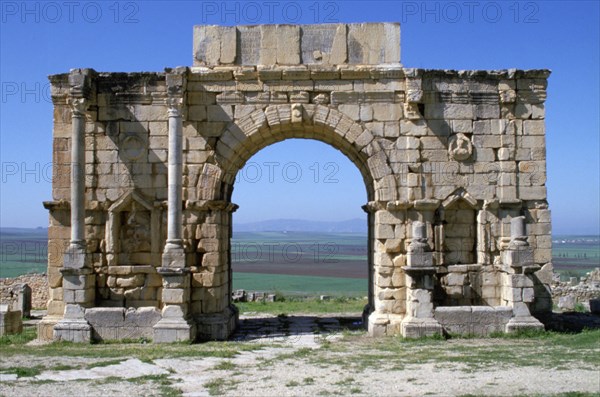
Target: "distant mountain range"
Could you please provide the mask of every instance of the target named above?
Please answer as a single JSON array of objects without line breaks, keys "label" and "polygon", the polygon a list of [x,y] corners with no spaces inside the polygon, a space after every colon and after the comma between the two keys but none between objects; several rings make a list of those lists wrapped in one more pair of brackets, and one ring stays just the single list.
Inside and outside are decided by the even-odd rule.
[{"label": "distant mountain range", "polygon": [[14,235],[26,234],[37,235],[47,235],[48,231],[47,227],[28,228],[8,227],[0,227],[0,234],[9,235],[7,234]]},{"label": "distant mountain range", "polygon": [[362,219],[353,219],[342,221],[314,221],[295,219],[275,219],[249,223],[234,223],[233,228],[234,232],[265,232],[270,231],[293,232],[309,232],[352,233],[362,233],[367,234],[368,230],[367,221]]},{"label": "distant mountain range", "polygon": [[[342,221],[313,221],[297,219],[275,219],[249,223],[234,223],[234,232],[293,232],[344,233],[357,233],[368,234],[368,229],[367,221],[362,219],[353,219]],[[45,235],[47,236],[48,228],[44,227],[30,228],[4,227],[0,227],[0,235]],[[553,236],[553,243],[558,244],[568,242],[579,242],[596,243],[600,240],[600,236],[596,235],[563,235],[557,234]]]}]

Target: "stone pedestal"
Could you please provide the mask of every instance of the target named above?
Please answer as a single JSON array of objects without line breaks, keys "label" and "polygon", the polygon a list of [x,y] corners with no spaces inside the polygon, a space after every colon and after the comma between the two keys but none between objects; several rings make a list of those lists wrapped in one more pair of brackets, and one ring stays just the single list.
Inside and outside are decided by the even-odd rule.
[{"label": "stone pedestal", "polygon": [[433,285],[432,277],[435,272],[435,268],[416,268],[404,267],[407,277],[407,296],[406,307],[407,315],[401,323],[400,331],[403,336],[409,338],[414,338],[426,336],[441,335],[443,330],[442,327],[434,317],[434,308],[432,299]]},{"label": "stone pedestal", "polygon": [[[196,328],[194,323],[189,319],[189,310],[191,279],[188,269],[182,267],[176,268],[171,268],[163,267],[158,269],[158,273],[162,276],[163,280],[162,299],[164,305],[162,311],[162,319],[153,326],[155,343],[166,343],[186,341],[194,341],[196,334]],[[173,264],[178,264],[183,265],[184,261],[184,256],[183,249],[177,251],[172,250],[163,254],[163,263],[167,262]]]},{"label": "stone pedestal", "polygon": [[544,329],[544,325],[531,315],[529,304],[533,303],[535,298],[534,289],[534,284],[525,270],[530,268],[534,265],[533,252],[527,241],[525,222],[525,217],[519,216],[511,219],[511,239],[507,250],[504,251],[502,257],[507,273],[504,278],[503,297],[513,309],[513,317],[508,323],[505,328],[506,332],[513,332],[528,329]]},{"label": "stone pedestal", "polygon": [[89,258],[86,253],[84,244],[80,244],[72,243],[68,249],[64,257],[64,267],[60,270],[63,277],[63,299],[65,303],[64,317],[54,326],[54,332],[53,339],[57,341],[83,342],[87,343],[91,342],[92,328],[85,319],[85,308],[93,307],[95,302],[95,276],[89,262]]},{"label": "stone pedestal", "polygon": [[67,303],[65,307],[65,312],[64,316],[54,327],[54,334],[53,339],[56,341],[66,341],[80,343],[90,343],[92,340],[92,327],[85,319],[85,310],[81,305],[77,304]]},{"label": "stone pedestal", "polygon": [[407,253],[407,266],[402,267],[406,274],[407,296],[406,307],[407,317],[402,321],[401,328],[401,334],[405,337],[416,338],[414,337],[430,336],[442,333],[442,327],[434,318],[434,310],[432,296],[434,285],[433,276],[437,270],[433,266],[433,254],[427,242],[426,231],[426,225],[421,222],[413,222],[413,237]]}]

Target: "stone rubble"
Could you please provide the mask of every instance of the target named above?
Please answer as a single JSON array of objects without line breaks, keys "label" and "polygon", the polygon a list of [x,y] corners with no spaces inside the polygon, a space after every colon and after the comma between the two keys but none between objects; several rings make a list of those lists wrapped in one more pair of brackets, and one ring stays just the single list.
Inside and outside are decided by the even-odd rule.
[{"label": "stone rubble", "polygon": [[595,268],[593,271],[588,273],[585,277],[581,277],[579,282],[574,276],[567,282],[561,281],[559,276],[554,278],[551,285],[553,301],[557,304],[558,307],[564,310],[574,310],[577,303],[581,303],[588,309],[590,309],[590,301],[596,299],[600,299],[600,268]]}]

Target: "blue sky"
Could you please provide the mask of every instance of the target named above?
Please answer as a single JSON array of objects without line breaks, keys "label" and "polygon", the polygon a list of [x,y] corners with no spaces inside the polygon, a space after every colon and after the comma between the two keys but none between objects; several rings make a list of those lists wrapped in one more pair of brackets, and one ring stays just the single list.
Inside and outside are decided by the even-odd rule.
[{"label": "blue sky", "polygon": [[[2,1],[0,28],[0,161],[2,168],[0,191],[0,226],[34,227],[48,225],[47,213],[40,202],[50,199],[52,112],[46,75],[66,72],[73,67],[91,67],[99,71],[154,71],[192,63],[192,25],[200,24],[315,23],[396,21],[402,24],[402,62],[406,67],[457,69],[551,68],[546,107],[549,200],[553,214],[554,234],[600,234],[600,161],[599,90],[600,2],[490,1],[457,2],[387,1],[271,1],[261,2],[121,1],[60,1],[44,2]],[[286,141],[264,149],[250,160],[251,164],[238,179],[233,199],[241,206],[235,221],[246,222],[279,217],[336,220],[361,217],[366,195],[359,172],[343,155],[322,143]]]}]

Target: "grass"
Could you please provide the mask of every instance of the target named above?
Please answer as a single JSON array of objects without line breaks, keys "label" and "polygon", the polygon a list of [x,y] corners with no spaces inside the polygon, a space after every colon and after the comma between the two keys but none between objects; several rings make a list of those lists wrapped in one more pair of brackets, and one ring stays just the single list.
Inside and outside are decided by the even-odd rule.
[{"label": "grass", "polygon": [[235,389],[240,381],[235,380],[230,378],[218,378],[208,382],[203,385],[207,390],[210,395],[219,395],[224,394],[225,391]]},{"label": "grass", "polygon": [[[495,369],[517,369],[532,366],[560,371],[576,368],[581,370],[596,371],[600,364],[600,330],[587,330],[574,334],[534,331],[494,335],[488,338],[433,338],[407,339],[399,337],[375,338],[368,337],[365,332],[348,332],[333,343],[325,343],[322,348],[299,348],[260,361],[259,368],[271,368],[273,364],[284,365],[289,364],[292,370],[301,362],[323,368],[330,373],[347,373],[343,379],[331,384],[337,388],[331,394],[362,394],[364,386],[357,382],[364,370],[375,368],[385,370],[404,371],[408,365],[432,364],[440,368],[454,368],[465,373]],[[19,340],[2,347],[2,358],[10,363],[10,355],[41,357],[87,357],[96,360],[85,368],[101,367],[118,363],[125,359],[136,357],[145,362],[156,358],[197,357],[215,357],[230,358],[242,351],[259,349],[264,346],[238,342],[212,342],[201,344],[172,344],[122,343],[83,345],[56,343],[40,346],[27,346]],[[210,395],[219,395],[235,389],[241,380],[234,377],[242,375],[240,368],[228,360],[223,360],[213,368],[227,373],[204,384]],[[177,396],[181,393],[172,384],[177,381],[168,375],[153,375],[129,379],[128,382],[147,385],[165,396]],[[1,369],[1,373],[9,373],[30,379],[46,369],[60,370],[71,368],[68,366],[46,368],[44,364],[27,367],[20,365]],[[311,377],[299,377],[284,384],[289,388],[320,384],[321,380]],[[590,396],[594,394],[573,392],[558,394],[565,397]],[[99,382],[126,381],[118,377],[104,379]],[[415,382],[417,378],[408,378],[407,382]]]},{"label": "grass", "polygon": [[251,291],[273,292],[277,290],[283,291],[287,294],[306,295],[362,296],[367,295],[367,280],[360,278],[326,277],[318,276],[309,276],[253,273],[245,273],[233,271],[233,289],[243,289]]},{"label": "grass", "polygon": [[[505,334],[501,337],[476,339],[454,339],[432,338],[408,339],[397,337],[372,339],[363,334],[350,334],[325,349],[299,349],[292,353],[286,353],[261,363],[267,367],[276,362],[288,360],[295,362],[302,360],[317,366],[330,369],[337,367],[350,373],[359,373],[369,368],[382,367],[386,369],[403,370],[407,365],[429,363],[444,366],[450,365],[459,367],[467,372],[482,369],[503,367],[507,368],[533,366],[560,370],[576,364],[581,369],[597,369],[600,364],[600,330],[587,330],[577,334],[565,334],[550,332],[524,332],[512,334]],[[348,360],[348,354],[352,354],[352,359]]]},{"label": "grass", "polygon": [[291,314],[292,313],[361,313],[368,301],[363,298],[355,298],[339,297],[328,300],[321,300],[315,297],[311,298],[289,297],[285,297],[283,301],[279,301],[267,303],[263,302],[239,302],[235,304],[242,314],[247,313]]},{"label": "grass", "polygon": [[214,369],[217,370],[228,370],[226,371],[232,370],[236,368],[236,365],[230,361],[222,361],[222,362],[215,366]]},{"label": "grass", "polygon": [[[6,358],[15,355],[29,355],[39,357],[58,357],[62,356],[83,357],[98,359],[116,359],[111,361],[104,361],[98,365],[110,365],[116,363],[120,359],[136,358],[144,362],[148,362],[165,357],[175,358],[180,357],[209,357],[232,358],[244,351],[260,350],[264,346],[257,344],[245,344],[241,342],[210,342],[198,344],[183,343],[163,344],[157,344],[136,342],[126,343],[111,343],[107,344],[101,343],[88,345],[65,342],[56,342],[39,346],[26,346],[26,342],[35,338],[35,329],[33,337],[20,339],[10,336],[10,343],[5,343],[2,347],[2,356]],[[1,339],[8,339],[8,336]]]},{"label": "grass", "polygon": [[111,359],[113,360],[102,361],[93,363],[88,365],[86,368],[89,369],[101,367],[106,367],[108,366],[120,364],[123,360],[119,359]]},{"label": "grass", "polygon": [[20,346],[25,344],[33,340],[37,337],[36,330],[34,327],[24,327],[22,334],[7,335],[3,335],[0,339],[0,347],[2,347],[3,352],[7,346]]},{"label": "grass", "polygon": [[[408,340],[403,338],[382,338],[365,343],[363,338],[355,336],[346,338],[330,347],[329,351],[342,353],[356,350],[352,361],[344,360],[341,355],[310,357],[320,363],[340,364],[345,369],[359,371],[382,362],[391,367],[396,366],[402,367],[409,364],[436,363],[449,363],[463,366],[469,369],[492,368],[499,365],[508,367],[537,366],[545,368],[555,368],[578,361],[581,368],[596,369],[600,364],[600,330],[587,330],[577,334],[565,334],[550,332],[523,332],[515,334],[504,334],[499,338],[487,338],[497,342],[480,344],[471,339],[459,339],[446,341],[433,338],[428,338]],[[368,350],[358,346],[367,344]]]},{"label": "grass", "polygon": [[162,397],[170,397],[181,396],[182,392],[172,386],[173,380],[169,379],[167,375],[147,375],[139,377],[130,379],[129,378],[129,382],[141,384],[149,383],[154,386],[158,386],[158,391]]},{"label": "grass", "polygon": [[12,374],[16,374],[19,378],[28,377],[33,377],[38,375],[46,368],[42,366],[24,367],[19,366],[17,367],[10,367],[2,369],[2,373]]}]

